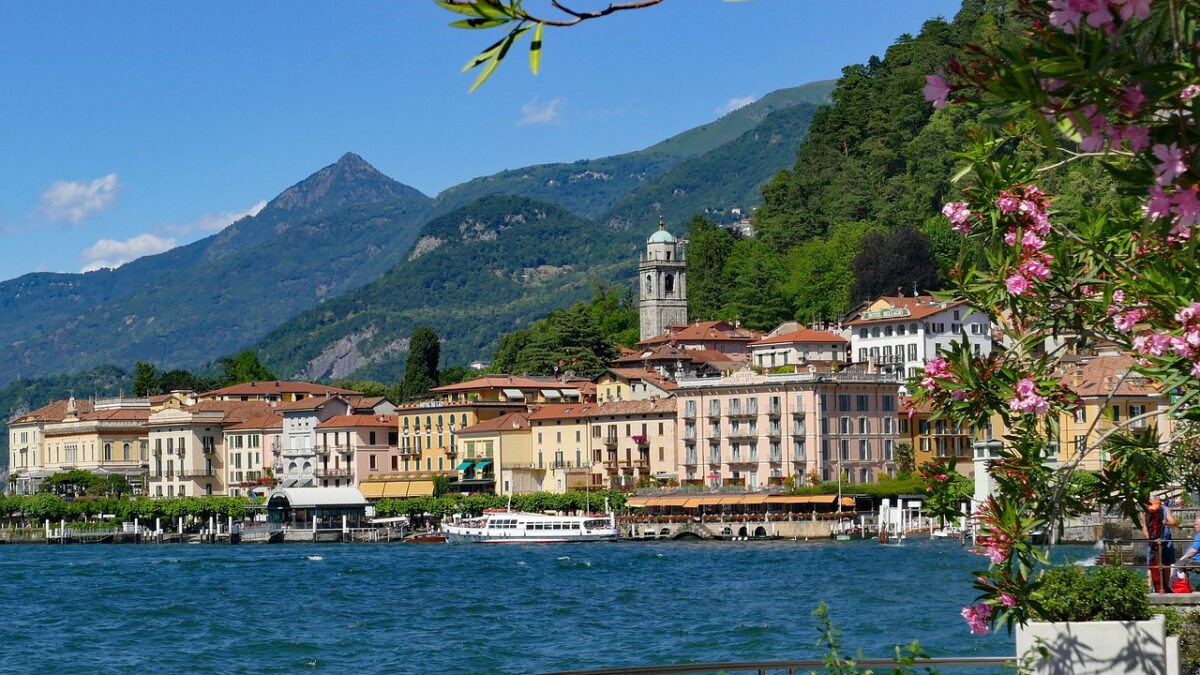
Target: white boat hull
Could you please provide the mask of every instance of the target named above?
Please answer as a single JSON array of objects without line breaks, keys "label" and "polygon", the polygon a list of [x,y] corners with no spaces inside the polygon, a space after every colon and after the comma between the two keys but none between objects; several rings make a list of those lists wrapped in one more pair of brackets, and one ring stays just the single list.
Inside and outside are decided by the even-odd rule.
[{"label": "white boat hull", "polygon": [[608,517],[584,516],[557,516],[535,513],[509,512],[492,512],[481,517],[444,524],[441,530],[450,543],[553,543],[619,540],[620,532],[611,513]]}]

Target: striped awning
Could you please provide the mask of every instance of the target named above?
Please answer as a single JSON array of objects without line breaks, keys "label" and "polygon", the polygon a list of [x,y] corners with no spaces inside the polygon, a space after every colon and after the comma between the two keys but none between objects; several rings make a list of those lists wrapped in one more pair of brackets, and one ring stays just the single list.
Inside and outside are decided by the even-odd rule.
[{"label": "striped awning", "polygon": [[[724,494],[708,494],[706,495],[680,495],[637,497],[630,498],[625,504],[634,508],[653,507],[666,508],[670,507],[697,508],[704,506],[745,505],[763,505],[819,504],[830,505],[837,504],[837,495],[777,495],[755,494],[732,495]],[[842,506],[854,506],[855,502],[853,497],[842,497]]]}]

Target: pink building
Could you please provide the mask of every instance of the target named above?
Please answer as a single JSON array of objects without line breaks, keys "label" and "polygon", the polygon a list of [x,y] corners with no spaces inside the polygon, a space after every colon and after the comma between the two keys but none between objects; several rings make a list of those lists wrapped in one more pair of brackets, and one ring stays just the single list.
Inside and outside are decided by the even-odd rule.
[{"label": "pink building", "polygon": [[315,474],[320,487],[357,486],[362,480],[377,475],[399,472],[398,415],[347,414],[331,417],[317,425],[317,449],[318,463]]},{"label": "pink building", "polygon": [[733,485],[753,490],[782,484],[791,477],[796,485],[837,480],[840,471],[847,482],[871,482],[881,475],[895,475],[894,453],[897,442],[898,381],[894,375],[870,374],[857,370],[822,372],[813,367],[808,372],[782,375],[757,375],[746,371],[721,378],[700,378],[680,381],[677,392],[677,422],[680,439],[679,474],[682,484],[718,486]]}]

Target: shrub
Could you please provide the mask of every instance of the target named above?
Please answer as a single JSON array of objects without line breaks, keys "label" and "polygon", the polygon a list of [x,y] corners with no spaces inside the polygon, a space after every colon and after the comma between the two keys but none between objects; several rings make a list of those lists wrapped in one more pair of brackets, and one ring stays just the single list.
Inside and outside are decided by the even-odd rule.
[{"label": "shrub", "polygon": [[1049,568],[1043,576],[1039,587],[1033,595],[1035,618],[1046,621],[1146,620],[1150,615],[1147,583],[1144,575],[1130,569],[1110,566],[1087,568],[1071,565]]}]

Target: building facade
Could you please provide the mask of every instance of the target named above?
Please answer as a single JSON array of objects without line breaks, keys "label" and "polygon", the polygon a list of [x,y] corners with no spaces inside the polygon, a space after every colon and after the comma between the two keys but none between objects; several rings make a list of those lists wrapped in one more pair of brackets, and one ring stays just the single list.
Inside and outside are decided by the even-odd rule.
[{"label": "building facade", "polygon": [[894,375],[858,371],[818,372],[813,368],[810,372],[785,375],[759,375],[743,372],[724,377],[683,380],[676,393],[681,452],[678,471],[682,484],[737,487],[754,490],[789,482],[800,485],[815,481],[835,481],[840,476],[850,482],[871,482],[881,475],[894,475],[899,383]]},{"label": "building facade", "polygon": [[856,363],[870,364],[877,369],[900,373],[909,378],[953,342],[961,340],[965,333],[968,346],[977,355],[988,356],[992,348],[990,320],[986,315],[973,309],[963,301],[949,303],[939,301],[931,296],[910,297],[880,297],[847,324],[851,332],[851,351]]}]

